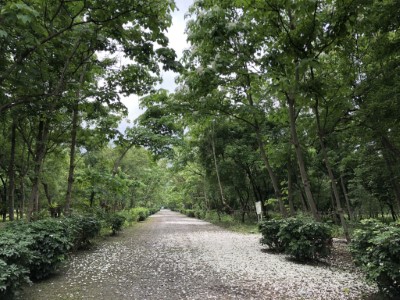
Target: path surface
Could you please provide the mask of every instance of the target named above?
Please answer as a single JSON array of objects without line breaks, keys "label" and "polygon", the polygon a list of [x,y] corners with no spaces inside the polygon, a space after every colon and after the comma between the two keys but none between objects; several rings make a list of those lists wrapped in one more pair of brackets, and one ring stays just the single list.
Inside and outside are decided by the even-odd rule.
[{"label": "path surface", "polygon": [[165,209],[144,222],[125,230],[119,237],[110,239],[95,250],[73,256],[63,273],[46,281],[37,283],[24,291],[21,299],[144,299],[320,299],[361,299],[361,294],[371,290],[357,275],[323,266],[309,266],[290,262],[284,256],[263,252],[259,240],[260,236],[230,232],[203,221],[186,217],[180,214]]}]

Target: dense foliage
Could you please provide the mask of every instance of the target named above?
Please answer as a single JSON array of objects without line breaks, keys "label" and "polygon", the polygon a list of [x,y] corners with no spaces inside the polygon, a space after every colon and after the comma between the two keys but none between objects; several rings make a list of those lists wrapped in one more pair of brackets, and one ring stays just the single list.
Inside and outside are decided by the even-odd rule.
[{"label": "dense foliage", "polygon": [[332,244],[332,229],[326,224],[315,221],[309,218],[300,217],[296,218],[290,218],[278,220],[269,220],[260,224],[260,230],[262,234],[261,243],[267,245],[270,249],[288,254],[296,260],[301,261],[309,261],[316,260],[327,257],[330,253]]},{"label": "dense foliage", "polygon": [[361,228],[355,231],[351,246],[351,250],[356,263],[365,271],[368,279],[377,283],[380,290],[394,298],[400,297],[400,228],[399,224],[387,225],[372,219],[368,219],[361,222]]},{"label": "dense foliage", "polygon": [[90,239],[94,238],[100,231],[100,222],[91,217],[74,216],[70,218],[52,219],[45,219],[29,223],[21,222],[9,224],[6,229],[1,232],[0,239],[0,257],[1,265],[6,271],[2,272],[0,284],[0,294],[9,295],[18,290],[23,283],[29,283],[30,279],[35,280],[47,277],[54,272],[67,257],[68,253],[74,248],[76,249],[88,244]]}]

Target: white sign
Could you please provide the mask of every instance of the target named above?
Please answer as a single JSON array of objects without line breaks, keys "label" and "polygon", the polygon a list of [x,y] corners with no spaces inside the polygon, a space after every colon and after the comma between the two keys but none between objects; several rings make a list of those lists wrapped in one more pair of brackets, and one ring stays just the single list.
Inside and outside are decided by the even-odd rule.
[{"label": "white sign", "polygon": [[259,201],[255,203],[256,207],[257,216],[258,215],[262,215],[262,210],[261,201]]}]

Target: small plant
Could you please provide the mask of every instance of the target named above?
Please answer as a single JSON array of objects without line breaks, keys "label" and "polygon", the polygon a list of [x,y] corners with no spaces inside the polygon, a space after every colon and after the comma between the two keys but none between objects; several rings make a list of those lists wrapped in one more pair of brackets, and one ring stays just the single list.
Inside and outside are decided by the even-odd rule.
[{"label": "small plant", "polygon": [[330,254],[332,243],[332,234],[331,227],[326,224],[314,221],[313,219],[305,218],[290,218],[282,220],[278,236],[283,245],[285,253],[291,255],[295,260],[302,261],[308,261],[315,260],[326,257]]},{"label": "small plant", "polygon": [[29,270],[27,266],[30,264],[33,258],[33,253],[29,250],[29,246],[33,243],[33,240],[23,234],[24,233],[18,232],[12,233],[7,231],[3,231],[0,240],[0,298],[5,299],[12,298],[16,291],[18,291],[23,284],[30,283],[29,276]]},{"label": "small plant", "polygon": [[185,212],[188,217],[190,217],[194,218],[195,216],[195,211],[191,209],[187,209]]},{"label": "small plant", "polygon": [[352,242],[350,248],[356,264],[365,271],[367,279],[376,282],[381,292],[396,299],[400,298],[400,226],[397,224],[389,225],[385,225],[377,220],[371,219],[361,221],[361,229],[355,230]]},{"label": "small plant", "polygon": [[261,243],[267,245],[271,250],[279,252],[283,252],[284,250],[284,245],[282,241],[279,237],[279,233],[281,225],[283,220],[278,220],[275,219],[271,220],[265,221],[259,224],[259,229],[262,235],[262,237],[260,241]]},{"label": "small plant", "polygon": [[117,232],[121,231],[124,223],[126,219],[124,216],[117,214],[112,214],[108,217],[107,222],[109,226],[110,226],[112,231],[112,235],[116,235],[117,233]]},{"label": "small plant", "polygon": [[149,209],[142,207],[138,207],[130,209],[130,213],[135,221],[136,222],[142,221],[146,220],[146,219],[150,214],[150,213]]},{"label": "small plant", "polygon": [[73,246],[74,250],[82,249],[86,249],[90,244],[90,240],[94,238],[99,235],[101,228],[101,222],[98,218],[93,215],[84,215],[86,216],[78,215],[73,215],[73,216],[66,218],[64,222],[65,222],[69,231],[69,235],[70,235],[73,242]]},{"label": "small plant", "polygon": [[326,224],[318,222],[308,218],[300,217],[277,220],[273,219],[264,222],[259,225],[260,232],[262,233],[262,238],[260,242],[267,245],[271,249],[279,252],[283,252],[291,256],[296,260],[301,261],[307,261],[316,260],[327,256],[330,252],[332,244],[332,234],[331,227]]}]

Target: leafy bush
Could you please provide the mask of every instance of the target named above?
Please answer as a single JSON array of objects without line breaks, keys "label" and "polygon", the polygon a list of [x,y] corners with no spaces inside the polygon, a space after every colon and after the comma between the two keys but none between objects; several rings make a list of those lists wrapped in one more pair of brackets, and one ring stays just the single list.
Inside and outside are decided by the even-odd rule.
[{"label": "leafy bush", "polygon": [[30,247],[30,249],[34,254],[34,258],[32,262],[29,266],[31,278],[36,279],[44,278],[53,273],[66,258],[69,251],[73,245],[73,240],[69,232],[67,227],[61,220],[55,219],[43,219],[29,224],[26,233],[29,236],[35,241]]},{"label": "leafy bush", "polygon": [[61,262],[65,261],[68,251],[73,247],[72,239],[69,231],[62,219],[45,219],[29,223],[17,222],[12,223],[7,227],[7,231],[19,236],[21,240],[30,241],[28,248],[32,253],[32,259],[27,267],[30,269],[30,277],[33,279],[40,279],[46,277],[57,269]]},{"label": "leafy bush", "polygon": [[96,217],[92,215],[84,215],[86,216],[78,215],[74,215],[67,218],[65,222],[69,231],[69,234],[72,240],[74,250],[83,249],[87,248],[90,244],[90,240],[94,238],[99,235],[101,228],[101,224],[100,220]]},{"label": "leafy bush", "polygon": [[195,216],[195,210],[189,209],[188,208],[185,212],[186,216],[194,218]]},{"label": "leafy bush", "polygon": [[356,264],[360,266],[366,273],[367,279],[375,281],[382,292],[397,299],[400,295],[400,228],[398,224],[390,225],[385,225],[376,220],[369,219],[361,221],[361,228],[355,231],[350,248]]},{"label": "leafy bush", "polygon": [[146,219],[150,214],[149,209],[142,207],[138,207],[131,209],[131,213],[136,216],[137,216],[136,221],[142,221],[146,220]]},{"label": "leafy bush", "polygon": [[279,232],[279,238],[284,246],[284,251],[298,261],[303,261],[316,260],[327,256],[330,254],[332,243],[332,232],[330,226],[326,224],[318,222],[308,218],[289,218],[282,221]]},{"label": "leafy bush", "polygon": [[6,231],[2,233],[0,240],[0,298],[11,298],[14,293],[25,283],[30,283],[29,276],[29,270],[27,266],[31,263],[33,256],[32,252],[28,248],[34,241],[20,233],[12,233]]},{"label": "leafy bush", "polygon": [[204,219],[206,214],[206,212],[202,210],[198,209],[196,210],[195,211],[195,217],[199,219]]},{"label": "leafy bush", "polygon": [[108,224],[111,228],[113,236],[114,235],[119,231],[121,230],[126,219],[124,216],[117,214],[112,214],[108,217],[107,222]]},{"label": "leafy bush", "polygon": [[67,258],[68,252],[72,249],[78,249],[90,243],[89,240],[97,235],[100,230],[100,221],[93,216],[73,216],[68,218],[52,219],[45,219],[29,223],[19,222],[12,222],[1,232],[0,239],[0,299],[9,298],[25,283],[29,283],[30,279],[40,279],[46,277],[57,269],[58,266]]},{"label": "leafy bush", "polygon": [[13,296],[20,288],[24,283],[30,283],[29,276],[29,270],[23,266],[16,264],[7,264],[4,260],[0,259],[0,299],[11,299]]},{"label": "leafy bush", "polygon": [[330,226],[313,220],[308,218],[287,218],[289,219],[275,220],[269,220],[261,223],[259,227],[262,234],[262,238],[260,242],[267,245],[272,249],[279,252],[284,252],[299,261],[305,261],[316,260],[327,256],[330,252],[332,244],[332,234]]},{"label": "leafy bush", "polygon": [[262,235],[262,237],[260,241],[261,243],[266,245],[272,250],[279,252],[283,252],[284,250],[284,245],[282,241],[279,237],[279,233],[281,225],[283,220],[269,220],[263,222],[259,224],[259,229]]}]

